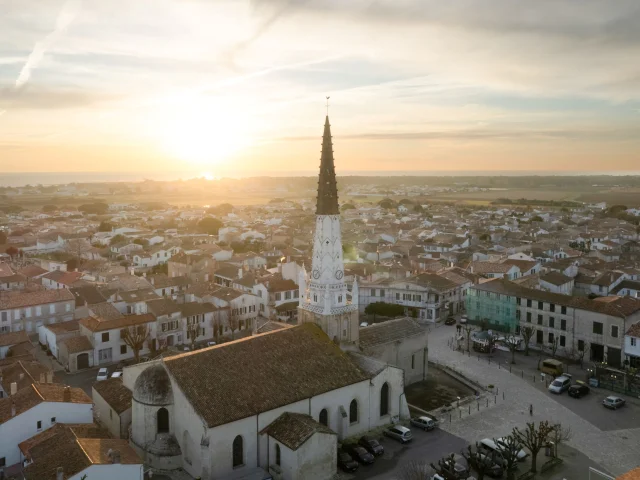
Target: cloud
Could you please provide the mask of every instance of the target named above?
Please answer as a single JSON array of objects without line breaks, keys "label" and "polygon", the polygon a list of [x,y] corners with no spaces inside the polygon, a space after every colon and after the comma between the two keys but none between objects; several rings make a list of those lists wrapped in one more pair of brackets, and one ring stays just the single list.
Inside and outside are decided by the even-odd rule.
[{"label": "cloud", "polygon": [[20,88],[27,84],[31,77],[32,71],[36,69],[46,53],[71,24],[78,14],[82,4],[80,0],[67,0],[58,14],[55,25],[55,29],[42,40],[37,42],[28,57],[15,82],[15,87]]},{"label": "cloud", "polygon": [[108,94],[91,93],[75,89],[47,87],[29,84],[24,86],[19,90],[12,88],[0,88],[0,104],[10,105],[12,109],[36,110],[63,109],[83,107],[117,99],[118,97]]}]

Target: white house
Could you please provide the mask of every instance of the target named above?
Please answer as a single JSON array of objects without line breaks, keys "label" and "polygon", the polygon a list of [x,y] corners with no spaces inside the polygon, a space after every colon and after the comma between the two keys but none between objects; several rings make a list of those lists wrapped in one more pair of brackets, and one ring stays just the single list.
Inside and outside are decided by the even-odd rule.
[{"label": "white house", "polygon": [[629,367],[640,368],[640,323],[633,324],[626,332],[624,339],[624,352],[625,358],[629,363]]},{"label": "white house", "polygon": [[133,256],[133,264],[140,267],[152,267],[157,265],[166,263],[171,257],[179,252],[181,248],[177,246],[169,247],[163,247],[159,246],[151,249],[147,252],[135,253]]},{"label": "white house", "polygon": [[82,389],[69,387],[59,384],[46,384],[36,383],[19,391],[11,397],[0,399],[0,464],[11,466],[23,460],[18,444],[53,426],[57,423],[93,423],[93,402]]}]

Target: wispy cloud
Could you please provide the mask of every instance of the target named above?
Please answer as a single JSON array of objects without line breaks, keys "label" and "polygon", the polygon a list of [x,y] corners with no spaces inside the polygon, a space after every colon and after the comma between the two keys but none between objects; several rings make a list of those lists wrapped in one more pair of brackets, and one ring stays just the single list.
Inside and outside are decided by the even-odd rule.
[{"label": "wispy cloud", "polygon": [[82,4],[82,0],[67,0],[63,6],[57,17],[54,30],[43,39],[37,42],[28,57],[15,82],[15,87],[20,88],[27,84],[31,77],[32,71],[36,69],[44,57],[46,53],[71,24],[79,13]]}]

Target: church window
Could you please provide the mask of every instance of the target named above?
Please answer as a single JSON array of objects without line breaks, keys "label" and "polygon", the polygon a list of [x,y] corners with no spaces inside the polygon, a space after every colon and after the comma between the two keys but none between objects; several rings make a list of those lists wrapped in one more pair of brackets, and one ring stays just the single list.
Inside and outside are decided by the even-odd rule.
[{"label": "church window", "polygon": [[317,294],[314,294],[313,297],[313,301],[315,302],[319,301],[318,300]]},{"label": "church window", "polygon": [[165,433],[169,432],[169,411],[165,408],[160,408],[157,413],[157,433]]},{"label": "church window", "polygon": [[320,411],[319,418],[319,423],[325,426],[328,426],[328,414],[327,409],[323,409]]},{"label": "church window", "polygon": [[343,299],[343,297],[344,296],[340,295],[338,297],[338,303],[342,303]]},{"label": "church window", "polygon": [[232,454],[233,466],[234,468],[242,466],[244,461],[243,460],[244,455],[243,454],[243,438],[239,435],[234,438],[232,448]]},{"label": "church window", "polygon": [[349,413],[349,419],[351,424],[357,423],[358,421],[358,404],[356,399],[353,399],[350,404]]},{"label": "church window", "polygon": [[380,393],[380,416],[388,415],[389,411],[389,388],[388,383],[385,382],[382,386]]},{"label": "church window", "polygon": [[281,450],[279,444],[276,444],[275,450],[276,458],[276,465],[279,466],[281,465]]},{"label": "church window", "polygon": [[414,369],[415,369],[415,354],[413,354],[412,357],[411,364],[411,368]]}]

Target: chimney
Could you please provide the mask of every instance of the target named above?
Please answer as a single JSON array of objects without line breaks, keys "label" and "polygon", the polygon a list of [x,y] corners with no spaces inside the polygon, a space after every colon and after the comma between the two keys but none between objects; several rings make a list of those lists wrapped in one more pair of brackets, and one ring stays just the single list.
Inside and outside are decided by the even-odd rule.
[{"label": "chimney", "polygon": [[64,387],[63,396],[63,402],[71,403],[71,393],[69,385]]},{"label": "chimney", "polygon": [[50,383],[49,384],[53,383],[53,371],[48,371],[46,374],[46,383]]},{"label": "chimney", "polygon": [[16,415],[16,408],[15,404],[12,399],[11,408],[11,417],[15,417]]},{"label": "chimney", "polygon": [[243,269],[241,268],[239,268],[238,273],[238,278],[241,279],[243,278]]},{"label": "chimney", "polygon": [[112,464],[120,464],[121,462],[121,455],[119,450],[110,450],[109,456]]},{"label": "chimney", "polygon": [[40,383],[43,384],[46,382],[46,376],[44,372],[41,372],[40,375]]},{"label": "chimney", "polygon": [[24,378],[24,374],[22,371],[19,375],[19,380],[23,380]]},{"label": "chimney", "polygon": [[150,282],[153,286],[154,284],[154,279],[155,278],[151,277]]},{"label": "chimney", "polygon": [[64,480],[64,472],[63,467],[58,467],[56,471],[56,480]]},{"label": "chimney", "polygon": [[12,382],[10,385],[10,392],[11,396],[15,395],[17,392],[17,384],[16,382]]}]

